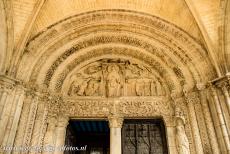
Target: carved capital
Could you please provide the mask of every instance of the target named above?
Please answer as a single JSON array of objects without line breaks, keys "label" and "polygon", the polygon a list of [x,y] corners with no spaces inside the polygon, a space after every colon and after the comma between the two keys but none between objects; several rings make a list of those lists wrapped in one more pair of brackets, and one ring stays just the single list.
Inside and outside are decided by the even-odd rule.
[{"label": "carved capital", "polygon": [[60,104],[64,103],[63,102],[63,100],[61,96],[57,95],[53,96],[52,96],[49,101],[48,109],[50,114],[53,114],[57,116],[60,110]]},{"label": "carved capital", "polygon": [[187,97],[189,90],[189,88],[187,84],[185,84],[184,86],[183,84],[182,92],[185,97]]},{"label": "carved capital", "polygon": [[19,84],[16,86],[16,94],[19,95],[23,94],[25,91],[25,87],[24,89],[23,85]]},{"label": "carved capital", "polygon": [[110,116],[108,117],[109,123],[109,127],[112,128],[122,128],[124,118],[123,120],[123,117],[119,116]]},{"label": "carved capital", "polygon": [[47,120],[48,125],[49,124],[53,124],[56,125],[57,121],[57,116],[53,114],[51,114],[49,113]]},{"label": "carved capital", "polygon": [[180,95],[180,94],[174,90],[172,90],[170,96],[170,98],[174,101],[181,96]]},{"label": "carved capital", "polygon": [[223,90],[228,90],[230,86],[230,74],[226,74],[226,76],[221,77],[214,80],[209,83],[212,84],[212,85],[217,87],[218,88],[222,89]]},{"label": "carved capital", "polygon": [[8,93],[12,92],[12,90],[13,90],[15,86],[14,82],[13,82],[6,80],[4,79],[6,78],[1,78],[0,81],[0,90],[5,92]]},{"label": "carved capital", "polygon": [[185,118],[183,110],[179,107],[175,107],[175,117],[176,123],[177,125],[178,121],[182,121],[183,125],[185,125]]},{"label": "carved capital", "polygon": [[197,90],[201,91],[206,89],[206,84],[202,83],[197,83],[196,86]]},{"label": "carved capital", "polygon": [[65,116],[60,116],[58,120],[58,125],[56,126],[61,127],[67,127],[67,126],[69,122],[69,117]]},{"label": "carved capital", "polygon": [[210,84],[209,87],[210,93],[212,97],[216,97],[217,95],[216,91],[216,87],[214,85]]},{"label": "carved capital", "polygon": [[228,85],[230,86],[230,72],[227,76]]},{"label": "carved capital", "polygon": [[185,101],[187,105],[190,104],[194,104],[198,102],[199,100],[199,94],[198,96],[197,92],[189,92],[191,93],[187,93],[185,96]]},{"label": "carved capital", "polygon": [[175,108],[177,104],[181,101],[181,94],[177,93],[179,92],[171,91],[171,93],[170,97],[172,101],[173,108]]}]

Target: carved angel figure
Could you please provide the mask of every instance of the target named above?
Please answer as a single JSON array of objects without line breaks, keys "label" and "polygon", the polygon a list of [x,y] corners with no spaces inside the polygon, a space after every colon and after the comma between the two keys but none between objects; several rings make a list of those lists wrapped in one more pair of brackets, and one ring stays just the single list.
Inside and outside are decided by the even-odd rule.
[{"label": "carved angel figure", "polygon": [[115,97],[120,96],[121,88],[121,78],[119,72],[119,67],[115,65],[110,65],[109,67],[108,65],[108,70],[107,83],[106,81],[107,87],[107,96],[110,97]]}]

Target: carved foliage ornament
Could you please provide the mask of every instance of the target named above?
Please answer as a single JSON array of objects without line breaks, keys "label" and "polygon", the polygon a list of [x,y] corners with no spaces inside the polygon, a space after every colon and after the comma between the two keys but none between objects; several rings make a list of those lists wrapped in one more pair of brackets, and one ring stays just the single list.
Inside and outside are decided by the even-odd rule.
[{"label": "carved foliage ornament", "polygon": [[[120,100],[115,106],[114,104],[114,100],[106,99],[80,99],[82,100],[73,101],[75,100],[70,100],[62,104],[60,108],[64,112],[70,117],[103,117],[116,116],[135,117],[158,116],[160,115],[165,116],[169,116],[173,115],[173,109],[170,103],[170,102],[160,100],[156,100],[152,99],[152,101],[146,101],[142,100],[142,101],[126,99]],[[116,114],[112,113],[114,112],[114,105],[116,109]]]}]

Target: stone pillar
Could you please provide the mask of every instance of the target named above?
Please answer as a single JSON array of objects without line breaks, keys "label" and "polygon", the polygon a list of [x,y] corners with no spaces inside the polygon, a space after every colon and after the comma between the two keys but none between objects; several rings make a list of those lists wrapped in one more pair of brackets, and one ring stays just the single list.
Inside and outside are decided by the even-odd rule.
[{"label": "stone pillar", "polygon": [[48,107],[47,103],[48,105],[49,100],[48,96],[44,95],[43,95],[39,97],[38,109],[35,121],[34,128],[31,141],[31,146],[33,147],[37,147],[41,149],[30,151],[31,154],[37,153],[41,153],[42,143],[45,134],[44,130],[47,122]]},{"label": "stone pillar", "polygon": [[27,121],[26,126],[23,142],[23,146],[28,147],[30,146],[32,134],[34,129],[34,125],[37,112],[38,102],[38,94],[35,92],[34,92],[31,94],[33,99],[31,104],[30,106],[29,113]]},{"label": "stone pillar", "polygon": [[4,89],[2,92],[2,96],[0,102],[1,100],[0,105],[0,111],[1,109],[0,116],[0,145],[2,145],[4,139],[6,128],[7,130],[7,125],[10,117],[11,109],[13,104],[13,100],[15,95],[15,90],[13,89],[13,85],[7,85],[7,87],[5,86],[1,88],[5,88]]},{"label": "stone pillar", "polygon": [[107,119],[109,119],[110,135],[110,154],[120,154],[122,153],[121,136],[121,130],[123,122],[123,118],[118,116],[112,116]]},{"label": "stone pillar", "polygon": [[230,143],[229,136],[226,124],[225,123],[224,116],[223,118],[223,113],[221,109],[220,103],[217,95],[216,90],[214,87],[211,87],[211,92],[213,96],[215,107],[216,109],[219,122],[220,123],[218,127],[222,128],[220,129],[222,132],[223,137],[227,151],[228,151],[229,154],[230,152]]},{"label": "stone pillar", "polygon": [[230,114],[230,98],[229,93],[227,88],[228,84],[227,82],[223,82],[225,83],[221,84],[221,88],[223,92],[225,98],[226,104],[228,111],[229,116]]},{"label": "stone pillar", "polygon": [[59,117],[58,123],[56,129],[56,139],[55,150],[55,154],[62,154],[64,153],[64,149],[61,148],[64,147],[65,144],[66,130],[69,120],[69,118],[64,116],[63,117]]},{"label": "stone pillar", "polygon": [[44,139],[44,145],[43,152],[41,153],[48,154],[54,153],[55,149],[55,144],[56,146],[55,138],[56,140],[55,134],[57,122],[57,115],[59,114],[60,108],[59,104],[60,105],[62,101],[62,97],[57,95],[57,96],[55,95],[51,97],[51,99],[48,104],[48,112],[47,127]]},{"label": "stone pillar", "polygon": [[184,91],[186,103],[188,108],[189,115],[189,119],[192,131],[196,154],[202,154],[204,153],[201,139],[198,125],[196,114],[194,106],[195,102],[198,101],[197,98],[197,96],[195,92],[192,92],[188,94],[188,93]]},{"label": "stone pillar", "polygon": [[[24,101],[22,109],[20,118],[15,139],[14,144],[15,147],[19,147],[23,146],[23,140],[25,135],[26,125],[28,120],[28,116],[33,97],[29,94],[31,93],[26,92],[26,97]],[[16,154],[18,154],[22,152],[20,151],[14,151],[11,153]]]},{"label": "stone pillar", "polygon": [[4,83],[1,83],[0,88],[0,118],[2,116],[3,110],[4,107],[8,96],[12,91],[13,87],[12,85],[4,85]]},{"label": "stone pillar", "polygon": [[203,85],[198,85],[199,94],[202,108],[204,116],[205,123],[208,135],[209,140],[211,145],[212,153],[215,154],[220,154],[219,147],[216,134],[215,135],[215,131],[211,115],[208,102],[207,101],[207,95],[205,90],[205,86]]},{"label": "stone pillar", "polygon": [[56,116],[49,116],[48,120],[47,121],[47,128],[44,139],[44,145],[42,150],[44,151],[41,153],[46,154],[52,154],[54,152],[55,140],[55,131],[56,125],[57,119],[56,121]]},{"label": "stone pillar", "polygon": [[[16,87],[16,91],[13,106],[11,111],[11,115],[8,126],[7,131],[6,131],[3,145],[5,145],[9,147],[12,147],[14,142],[17,130],[20,117],[24,100],[24,88],[20,85]],[[10,151],[7,152],[10,153]]]}]

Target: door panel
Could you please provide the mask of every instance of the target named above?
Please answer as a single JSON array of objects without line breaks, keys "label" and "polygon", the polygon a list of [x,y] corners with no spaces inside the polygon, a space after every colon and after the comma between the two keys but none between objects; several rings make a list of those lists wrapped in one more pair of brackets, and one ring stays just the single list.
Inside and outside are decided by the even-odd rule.
[{"label": "door panel", "polygon": [[168,153],[166,139],[165,134],[165,130],[163,122],[160,120],[125,120],[122,129],[122,148],[123,154],[166,154]]}]

